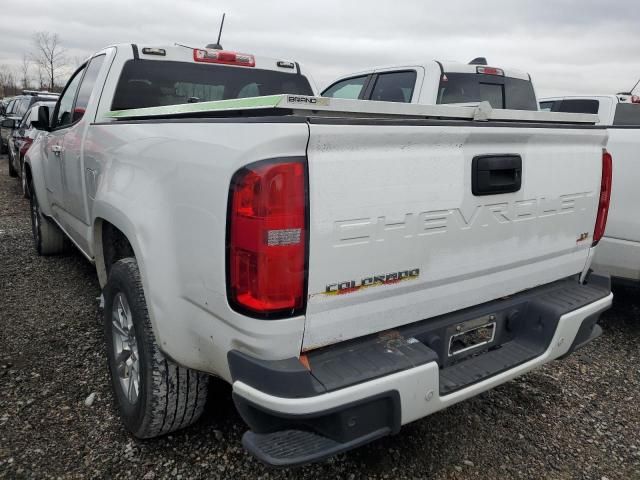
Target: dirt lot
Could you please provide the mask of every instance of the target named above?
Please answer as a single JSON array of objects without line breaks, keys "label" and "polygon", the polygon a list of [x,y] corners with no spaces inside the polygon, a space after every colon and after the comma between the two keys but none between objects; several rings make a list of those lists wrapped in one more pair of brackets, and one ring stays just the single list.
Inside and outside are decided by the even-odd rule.
[{"label": "dirt lot", "polygon": [[[401,433],[318,465],[290,470],[267,469],[243,452],[239,439],[246,428],[235,410],[226,385],[219,385],[210,396],[207,412],[199,423],[186,431],[151,441],[136,441],[121,427],[111,395],[96,297],[101,293],[92,267],[76,250],[60,257],[37,257],[32,246],[28,201],[20,197],[19,182],[8,177],[6,157],[0,159],[0,478],[106,477],[111,478],[333,478],[536,479],[640,479],[640,290],[616,289],[615,307],[603,317],[604,336],[577,354],[402,429]],[[84,399],[95,392],[95,403],[86,407]]]}]

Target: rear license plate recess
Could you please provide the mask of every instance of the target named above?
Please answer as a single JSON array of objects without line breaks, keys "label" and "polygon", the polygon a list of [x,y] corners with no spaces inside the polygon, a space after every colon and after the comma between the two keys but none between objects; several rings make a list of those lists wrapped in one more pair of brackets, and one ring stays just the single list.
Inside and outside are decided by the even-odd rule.
[{"label": "rear license plate recess", "polygon": [[497,327],[495,315],[488,315],[476,319],[467,321],[456,325],[451,328],[448,341],[448,357],[454,357],[466,353],[470,353],[474,350],[492,343],[495,339]]}]

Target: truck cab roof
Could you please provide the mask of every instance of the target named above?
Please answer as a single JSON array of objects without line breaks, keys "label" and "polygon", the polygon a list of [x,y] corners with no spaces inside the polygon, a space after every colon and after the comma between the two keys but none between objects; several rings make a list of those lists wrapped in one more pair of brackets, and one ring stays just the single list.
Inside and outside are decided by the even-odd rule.
[{"label": "truck cab roof", "polygon": [[138,44],[115,44],[106,48],[131,49],[135,59],[163,61],[175,61],[197,63],[213,63],[242,68],[252,68],[264,70],[269,70],[292,74],[300,74],[309,77],[301,64],[292,60],[238,52],[233,50],[224,50],[208,49],[204,47],[194,47],[178,44],[171,45],[142,43]]},{"label": "truck cab roof", "polygon": [[[379,66],[340,77],[322,92],[322,96],[426,104],[455,104],[469,106],[476,106],[483,101],[487,101],[495,108],[502,108],[522,110],[538,110],[537,102],[530,75],[519,70],[486,65],[483,59],[476,59],[484,62],[468,64],[458,62],[433,60],[387,66]],[[392,81],[391,73],[404,75]],[[339,89],[343,85],[347,86],[345,90]],[[387,81],[378,83],[379,78]]]},{"label": "truck cab roof", "polygon": [[280,94],[314,95],[317,91],[313,83],[300,64],[294,61],[225,50],[201,48],[179,45],[135,44],[118,44],[106,48],[94,55],[93,60],[101,55],[115,56],[115,68],[120,69],[119,76],[110,76],[107,87],[114,91],[111,104],[101,107],[100,111],[133,109],[196,103]]},{"label": "truck cab roof", "polygon": [[[337,81],[355,76],[389,70],[400,70],[420,67],[426,70],[438,69],[443,73],[447,72],[460,73],[477,73],[477,67],[485,67],[485,65],[470,64],[454,61],[450,61],[431,60],[427,61],[421,60],[417,60],[413,62],[387,65],[381,65],[359,71],[338,77],[333,83]],[[512,68],[507,69],[500,67],[499,69],[503,71],[505,76],[525,80],[530,80],[530,75],[526,72]]]}]

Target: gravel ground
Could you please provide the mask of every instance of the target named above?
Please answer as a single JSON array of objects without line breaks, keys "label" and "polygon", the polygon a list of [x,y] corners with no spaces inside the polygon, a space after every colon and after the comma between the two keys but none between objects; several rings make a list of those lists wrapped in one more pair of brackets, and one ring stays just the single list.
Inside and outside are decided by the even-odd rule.
[{"label": "gravel ground", "polygon": [[[439,479],[516,478],[539,479],[640,479],[640,290],[616,289],[615,307],[603,317],[604,335],[577,354],[408,426],[398,434],[318,465],[288,470],[273,470],[264,467],[244,452],[239,441],[246,428],[235,410],[226,385],[217,385],[210,397],[206,414],[195,426],[177,434],[150,441],[137,441],[127,434],[119,421],[110,390],[102,330],[99,325],[96,298],[100,292],[93,268],[76,250],[59,257],[36,257],[31,238],[28,201],[20,197],[19,182],[7,176],[6,156],[0,160],[0,477],[5,478],[166,478],[430,478]],[[84,401],[94,393],[94,402],[88,407]]]}]

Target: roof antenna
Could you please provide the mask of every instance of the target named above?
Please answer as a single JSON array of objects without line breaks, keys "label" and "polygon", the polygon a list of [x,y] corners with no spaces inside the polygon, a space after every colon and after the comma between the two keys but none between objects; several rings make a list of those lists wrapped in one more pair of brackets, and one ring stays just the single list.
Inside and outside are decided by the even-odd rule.
[{"label": "roof antenna", "polygon": [[217,41],[215,44],[207,44],[206,47],[208,49],[212,49],[221,50],[223,49],[220,43],[222,31],[226,14],[224,12],[223,14],[219,30],[219,33]]},{"label": "roof antenna", "polygon": [[627,95],[631,96],[633,91],[640,83],[640,79],[639,79],[632,88],[627,92],[619,92],[618,95]]}]

